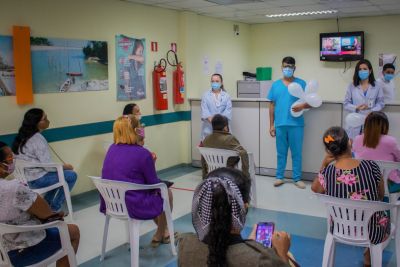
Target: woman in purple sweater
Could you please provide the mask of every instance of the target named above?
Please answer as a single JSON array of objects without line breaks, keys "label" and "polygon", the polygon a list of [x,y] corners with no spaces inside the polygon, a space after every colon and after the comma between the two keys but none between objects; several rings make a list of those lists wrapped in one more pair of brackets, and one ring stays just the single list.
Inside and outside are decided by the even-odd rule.
[{"label": "woman in purple sweater", "polygon": [[[115,180],[140,184],[156,184],[162,182],[157,176],[155,168],[155,164],[151,154],[147,149],[138,144],[145,137],[139,135],[143,132],[140,129],[140,122],[132,115],[124,115],[116,120],[113,127],[114,141],[107,152],[103,165],[102,174],[102,179]],[[126,195],[126,202],[129,216],[132,218],[146,220],[153,218],[158,227],[151,244],[154,248],[163,243],[169,243],[169,237],[165,215],[163,211],[163,200],[159,190],[142,190],[140,191],[129,191]],[[101,199],[100,211],[105,213],[105,207],[103,199]],[[172,192],[168,189],[171,209],[172,209]]]}]

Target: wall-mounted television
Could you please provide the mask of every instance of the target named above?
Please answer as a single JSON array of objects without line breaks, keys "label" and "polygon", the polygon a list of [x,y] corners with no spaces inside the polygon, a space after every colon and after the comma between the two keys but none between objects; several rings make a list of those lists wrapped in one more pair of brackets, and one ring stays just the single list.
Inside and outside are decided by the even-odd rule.
[{"label": "wall-mounted television", "polygon": [[359,60],[364,58],[364,31],[359,31],[357,32],[346,32],[324,33],[320,33],[320,61],[354,61]]}]

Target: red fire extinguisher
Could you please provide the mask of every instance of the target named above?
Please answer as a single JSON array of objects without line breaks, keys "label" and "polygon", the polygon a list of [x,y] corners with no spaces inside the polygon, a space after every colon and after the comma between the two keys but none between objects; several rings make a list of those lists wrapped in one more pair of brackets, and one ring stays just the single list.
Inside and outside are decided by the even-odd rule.
[{"label": "red fire extinguisher", "polygon": [[[171,50],[170,49],[167,53],[167,59],[168,63],[172,66],[175,66],[176,68],[173,72],[173,86],[174,104],[183,104],[184,102],[185,88],[184,77],[184,73],[182,65],[182,63],[178,61],[178,57],[175,51]],[[171,63],[169,60],[169,54],[171,53],[173,54],[175,59],[175,63]]]},{"label": "red fire extinguisher", "polygon": [[166,67],[166,63],[165,59],[161,59],[158,64],[154,66],[153,75],[154,102],[155,108],[155,109],[160,110],[167,110],[168,108],[167,86]]}]

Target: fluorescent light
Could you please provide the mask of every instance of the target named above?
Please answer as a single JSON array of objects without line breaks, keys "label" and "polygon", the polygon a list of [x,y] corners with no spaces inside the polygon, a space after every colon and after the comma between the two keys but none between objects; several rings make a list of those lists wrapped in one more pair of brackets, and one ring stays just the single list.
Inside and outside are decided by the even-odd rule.
[{"label": "fluorescent light", "polygon": [[298,16],[318,15],[330,14],[334,14],[338,12],[337,10],[324,10],[320,11],[316,11],[298,12],[289,13],[275,14],[269,14],[265,15],[266,17],[271,18],[287,17]]}]

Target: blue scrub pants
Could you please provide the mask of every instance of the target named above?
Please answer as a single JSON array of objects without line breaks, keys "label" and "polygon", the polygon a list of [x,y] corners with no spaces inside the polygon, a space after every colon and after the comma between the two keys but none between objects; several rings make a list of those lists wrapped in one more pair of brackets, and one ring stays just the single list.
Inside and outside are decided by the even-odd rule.
[{"label": "blue scrub pants", "polygon": [[286,167],[288,150],[290,147],[292,159],[293,175],[293,180],[297,181],[301,180],[302,168],[302,150],[304,131],[304,126],[280,126],[276,128],[276,137],[277,159],[277,166],[276,179],[284,179],[284,172]]}]

